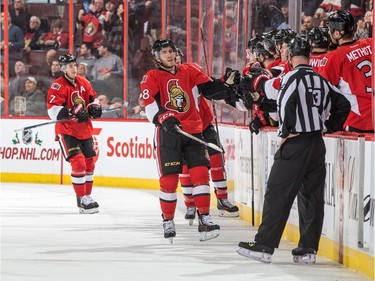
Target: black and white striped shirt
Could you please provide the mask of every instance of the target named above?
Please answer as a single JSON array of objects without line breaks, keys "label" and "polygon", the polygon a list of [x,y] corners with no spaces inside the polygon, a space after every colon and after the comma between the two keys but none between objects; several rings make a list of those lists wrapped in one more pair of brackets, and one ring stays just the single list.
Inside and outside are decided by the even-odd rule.
[{"label": "black and white striped shirt", "polygon": [[321,131],[335,132],[342,129],[344,123],[350,110],[350,103],[340,91],[340,90],[314,71],[311,66],[302,64],[298,66],[293,70],[287,73],[283,78],[277,101],[279,120],[279,128],[278,135],[284,139],[290,134],[314,132]]}]

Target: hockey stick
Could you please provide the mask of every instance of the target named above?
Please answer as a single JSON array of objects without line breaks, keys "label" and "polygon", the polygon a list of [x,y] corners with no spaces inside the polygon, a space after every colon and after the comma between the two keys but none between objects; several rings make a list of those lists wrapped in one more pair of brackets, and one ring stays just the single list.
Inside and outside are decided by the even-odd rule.
[{"label": "hockey stick", "polygon": [[253,142],[254,138],[253,139],[253,135],[250,131],[251,151],[251,189],[252,193],[251,202],[251,207],[252,213],[251,212],[252,221],[252,226],[256,225],[255,224],[255,218],[254,211],[255,213],[254,199],[255,195],[254,194],[255,190],[254,185],[254,160],[253,156],[254,146]]},{"label": "hockey stick", "polygon": [[216,145],[212,143],[205,142],[205,141],[198,138],[182,130],[179,126],[175,125],[176,130],[181,134],[204,145],[213,149],[220,152],[224,152],[223,151],[221,148]]},{"label": "hockey stick", "polygon": [[[74,120],[75,119],[64,119],[62,120],[56,120],[47,122],[34,125],[32,125],[17,129],[14,130],[15,132],[27,130],[43,126],[63,122]],[[128,106],[128,102],[124,102],[122,106],[118,108],[114,108],[105,110],[102,111],[104,112],[110,112],[112,111],[121,109]]]},{"label": "hockey stick", "polygon": [[31,129],[43,126],[53,124],[63,122],[70,121],[73,119],[66,119],[62,120],[56,120],[47,122],[34,125],[27,126],[19,129],[16,129],[14,130],[15,132],[28,130]]}]

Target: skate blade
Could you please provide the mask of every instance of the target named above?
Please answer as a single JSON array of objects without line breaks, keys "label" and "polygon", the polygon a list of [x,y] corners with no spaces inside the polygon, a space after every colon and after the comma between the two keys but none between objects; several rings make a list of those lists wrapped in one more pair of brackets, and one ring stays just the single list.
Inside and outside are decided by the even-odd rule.
[{"label": "skate blade", "polygon": [[300,256],[293,256],[293,261],[297,264],[314,264],[316,261],[316,255],[314,254],[306,254],[308,255]]},{"label": "skate blade", "polygon": [[213,239],[218,237],[220,233],[220,231],[221,230],[217,229],[209,232],[200,232],[200,237],[199,241],[202,242]]},{"label": "skate blade", "polygon": [[173,238],[175,237],[167,237],[169,238],[165,238],[167,243],[167,244],[172,245],[173,245]]},{"label": "skate blade", "polygon": [[228,212],[224,210],[218,210],[218,216],[221,217],[238,217],[239,215],[238,211],[234,212]]},{"label": "skate blade", "polygon": [[260,252],[256,252],[240,247],[238,247],[236,251],[239,254],[245,257],[258,261],[266,263],[271,263],[272,261],[272,255],[271,255],[267,253]]},{"label": "skate blade", "polygon": [[94,208],[90,209],[79,208],[79,213],[84,214],[94,214],[99,212],[99,209],[98,208]]}]

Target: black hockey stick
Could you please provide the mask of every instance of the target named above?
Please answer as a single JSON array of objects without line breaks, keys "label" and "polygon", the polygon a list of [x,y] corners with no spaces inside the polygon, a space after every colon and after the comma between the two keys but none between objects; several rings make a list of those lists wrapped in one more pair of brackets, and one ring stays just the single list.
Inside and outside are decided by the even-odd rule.
[{"label": "black hockey stick", "polygon": [[255,212],[254,199],[255,195],[254,194],[255,189],[254,186],[254,163],[253,154],[254,146],[253,142],[254,140],[253,135],[250,131],[251,151],[251,188],[252,192],[251,205],[252,215],[251,213],[252,221],[252,226],[256,225],[255,224],[255,219],[254,210]]},{"label": "black hockey stick", "polygon": [[205,142],[205,141],[198,138],[182,130],[179,126],[175,125],[176,130],[181,134],[204,145],[213,149],[220,152],[224,152],[223,151],[221,148],[216,145],[212,143]]},{"label": "black hockey stick", "polygon": [[[76,120],[74,119],[64,119],[62,120],[55,120],[43,123],[32,125],[17,129],[14,130],[15,132],[27,130],[43,126],[54,124],[62,122],[68,122],[66,121]],[[117,108],[113,108],[105,110],[102,111],[104,112],[110,112],[112,111],[121,109],[128,106],[128,102],[124,102],[121,107]]]},{"label": "black hockey stick", "polygon": [[65,119],[63,120],[56,120],[43,123],[27,126],[19,129],[17,129],[14,130],[15,132],[28,130],[31,129],[43,126],[57,123],[69,121],[74,120],[72,119]]}]

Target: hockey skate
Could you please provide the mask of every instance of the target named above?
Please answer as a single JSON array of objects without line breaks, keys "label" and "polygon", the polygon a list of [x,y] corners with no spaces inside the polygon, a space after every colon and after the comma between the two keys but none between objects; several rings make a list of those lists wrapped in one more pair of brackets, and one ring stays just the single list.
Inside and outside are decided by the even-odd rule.
[{"label": "hockey skate", "polygon": [[92,214],[97,213],[99,212],[98,207],[99,206],[98,203],[89,196],[87,195],[81,197],[77,197],[77,205],[79,209],[79,213],[86,214]]},{"label": "hockey skate", "polygon": [[176,235],[175,226],[175,224],[173,220],[164,220],[163,222],[164,234],[164,238],[168,239],[170,244],[173,244],[173,239]]},{"label": "hockey skate", "polygon": [[274,249],[266,246],[261,245],[255,242],[240,242],[238,246],[237,253],[248,258],[249,258],[266,263],[271,263],[272,261],[272,254],[274,253]]},{"label": "hockey skate", "polygon": [[221,217],[238,217],[239,215],[238,211],[239,211],[238,207],[229,202],[228,199],[217,199],[217,207],[219,211],[218,214]]},{"label": "hockey skate", "polygon": [[293,260],[295,263],[300,264],[314,264],[316,261],[316,251],[313,249],[309,248],[305,248],[297,247],[292,250]]},{"label": "hockey skate", "polygon": [[90,195],[86,195],[89,199],[91,202],[92,203],[93,203],[96,209],[97,207],[98,209],[99,205],[94,198],[93,199]]},{"label": "hockey skate", "polygon": [[198,230],[201,235],[199,241],[206,241],[218,237],[220,233],[220,226],[216,224],[214,224],[212,220],[210,215],[206,214],[201,214],[203,215],[198,214],[198,218],[199,222]]},{"label": "hockey skate", "polygon": [[190,207],[187,207],[187,210],[185,215],[185,219],[189,221],[189,225],[191,226],[193,225],[196,214],[196,207],[194,206]]}]

